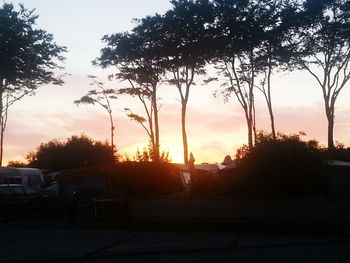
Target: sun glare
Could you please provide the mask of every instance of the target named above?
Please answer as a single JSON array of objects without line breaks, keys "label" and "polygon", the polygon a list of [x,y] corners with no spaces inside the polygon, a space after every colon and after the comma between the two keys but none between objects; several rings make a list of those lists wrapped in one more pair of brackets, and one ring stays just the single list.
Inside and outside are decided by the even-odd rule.
[{"label": "sun glare", "polygon": [[173,144],[165,151],[169,151],[169,155],[172,163],[183,163],[183,149],[181,144]]}]

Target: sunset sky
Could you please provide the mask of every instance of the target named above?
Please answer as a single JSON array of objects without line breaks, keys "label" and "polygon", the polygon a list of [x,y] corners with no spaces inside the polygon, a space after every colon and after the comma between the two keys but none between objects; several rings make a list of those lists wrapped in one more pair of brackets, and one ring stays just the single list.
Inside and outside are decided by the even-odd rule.
[{"label": "sunset sky", "polygon": [[[35,149],[39,144],[56,138],[64,140],[72,135],[84,134],[94,139],[103,141],[109,139],[109,123],[107,114],[97,106],[74,106],[73,101],[78,99],[90,89],[88,75],[95,75],[104,82],[107,75],[114,72],[112,68],[105,70],[92,66],[90,62],[97,57],[102,46],[101,37],[106,34],[128,31],[134,26],[132,19],[165,12],[171,6],[167,0],[56,0],[45,1],[41,0],[11,1],[16,5],[21,2],[29,9],[36,8],[38,26],[53,34],[57,43],[67,47],[65,71],[71,75],[65,78],[65,84],[61,87],[49,85],[40,87],[34,96],[25,98],[10,109],[8,125],[5,136],[5,146],[4,161],[15,160],[23,160],[27,153]],[[246,128],[243,112],[237,100],[233,96],[226,104],[221,96],[214,97],[213,93],[219,88],[220,83],[214,83],[209,86],[203,86],[197,78],[198,84],[192,88],[188,106],[187,128],[189,143],[189,150],[195,155],[196,163],[207,162],[221,162],[227,154],[234,155],[237,148],[247,141]],[[277,130],[287,133],[297,133],[303,130],[306,134],[305,139],[316,139],[325,145],[326,139],[327,124],[324,112],[321,91],[312,77],[305,72],[282,73],[274,75],[272,92]],[[160,119],[160,133],[161,149],[169,151],[174,162],[181,162],[183,158],[180,120],[181,116],[181,107],[176,89],[171,86],[163,85],[160,89],[161,104]],[[131,157],[135,154],[136,150],[146,146],[148,138],[142,127],[128,119],[122,109],[127,107],[142,115],[142,109],[136,99],[122,96],[113,102],[114,120],[116,124],[116,143],[119,154],[127,153]],[[350,83],[339,97],[336,107],[335,140],[350,145]],[[269,130],[269,117],[262,95],[257,93],[257,129],[262,130]],[[110,87],[127,87],[125,83],[116,81],[106,84]]]}]

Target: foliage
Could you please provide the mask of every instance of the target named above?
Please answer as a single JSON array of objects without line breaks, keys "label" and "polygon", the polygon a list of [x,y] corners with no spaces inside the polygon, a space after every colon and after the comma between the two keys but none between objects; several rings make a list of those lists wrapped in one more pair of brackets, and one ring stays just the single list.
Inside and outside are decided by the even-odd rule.
[{"label": "foliage", "polygon": [[22,4],[17,12],[12,4],[4,3],[0,8],[0,106],[0,163],[1,165],[3,154],[3,142],[8,116],[8,109],[15,103],[27,95],[33,95],[35,90],[42,84],[52,83],[60,86],[63,82],[60,77],[55,76],[55,70],[63,68],[58,64],[65,59],[62,55],[67,49],[58,45],[54,41],[52,35],[41,29],[36,26],[36,21],[38,16],[34,14],[34,10],[26,10]]},{"label": "foliage", "polygon": [[129,110],[129,116],[132,120],[136,120],[146,131],[152,143],[157,158],[159,154],[159,133],[157,95],[158,84],[166,80],[170,84],[175,85],[179,92],[181,98],[182,112],[182,130],[184,150],[184,162],[188,162],[188,147],[186,131],[186,111],[190,88],[194,83],[195,74],[204,74],[208,47],[206,41],[211,39],[207,33],[205,25],[213,19],[208,0],[194,1],[171,1],[173,7],[163,15],[148,16],[137,21],[137,25],[128,33],[121,33],[104,36],[103,40],[107,45],[101,52],[101,57],[97,59],[96,63],[103,67],[110,66],[116,66],[119,71],[115,75],[118,79],[126,81],[130,84],[128,88],[120,89],[120,93],[137,97],[141,102],[145,110],[146,118]]},{"label": "foliage", "polygon": [[235,154],[236,160],[240,161],[246,157],[247,157],[250,152],[250,149],[248,145],[244,144],[244,145],[237,149],[236,152],[236,156]]},{"label": "foliage", "polygon": [[61,141],[56,139],[50,141],[46,143],[42,143],[36,150],[27,155],[28,166],[44,169],[52,169],[59,170],[83,167],[108,162],[115,162],[115,158],[114,153],[110,146],[106,143],[95,141],[84,135],[72,136],[65,141]]},{"label": "foliage", "polygon": [[20,5],[20,10],[16,11],[13,5],[5,3],[0,9],[0,56],[1,82],[7,89],[11,89],[15,92],[24,89],[30,92],[39,85],[51,82],[58,84],[62,84],[62,80],[54,76],[54,69],[61,68],[55,60],[61,61],[64,59],[61,55],[66,49],[53,42],[53,36],[42,29],[37,29],[36,25],[37,15],[34,15],[34,10],[26,10],[23,5]]},{"label": "foliage", "polygon": [[90,104],[94,105],[96,104],[100,106],[105,109],[108,113],[109,117],[111,133],[111,147],[114,151],[115,150],[114,139],[114,133],[115,129],[114,124],[113,117],[112,113],[111,100],[117,99],[117,91],[114,89],[108,89],[104,88],[104,84],[101,82],[97,81],[95,76],[89,76],[90,79],[92,79],[92,83],[89,85],[97,87],[95,89],[91,90],[85,95],[78,100],[75,100],[74,103],[78,106],[81,104]]},{"label": "foliage", "polygon": [[289,16],[294,10],[293,6],[286,3],[286,1],[265,0],[261,1],[233,1],[217,0],[213,1],[216,20],[212,27],[213,36],[216,41],[212,44],[211,59],[217,69],[221,79],[223,89],[222,92],[226,100],[231,96],[235,96],[243,110],[247,124],[248,136],[248,144],[251,149],[256,135],[255,110],[255,102],[256,90],[260,90],[264,96],[269,112],[271,123],[271,131],[274,137],[276,135],[271,92],[272,88],[272,74],[279,69],[285,69],[291,55],[289,47],[285,45],[285,39],[291,25]]},{"label": "foliage", "polygon": [[[261,90],[266,101],[270,117],[272,134],[276,138],[271,90],[273,73],[278,70],[304,69],[314,77],[322,88],[328,121],[329,147],[333,147],[333,132],[335,103],[340,92],[349,80],[348,62],[350,58],[349,53],[349,3],[344,0],[321,1],[311,0],[301,1],[278,0],[248,1],[206,0],[173,0],[172,8],[163,15],[150,16],[140,20],[131,33],[117,34],[107,38],[111,47],[124,51],[114,56],[112,62],[122,66],[129,65],[127,77],[142,80],[154,80],[154,72],[148,69],[163,69],[157,72],[157,77],[165,75],[168,83],[176,86],[179,92],[182,106],[182,130],[184,149],[184,162],[188,161],[188,147],[186,129],[186,114],[190,88],[195,84],[195,76],[204,73],[206,64],[210,61],[214,63],[221,76],[225,77],[223,83],[225,96],[235,96],[244,110],[248,128],[248,144],[251,149],[256,135],[255,110],[255,102],[256,90]],[[124,57],[120,54],[129,50],[128,56]],[[111,55],[110,49],[105,49],[105,53]],[[143,122],[137,121],[145,128]],[[140,61],[143,66],[140,71]],[[137,114],[133,117],[143,117]],[[148,68],[144,67],[146,61]]]},{"label": "foliage", "polygon": [[248,152],[246,156],[244,156],[239,165],[240,172],[245,176],[244,184],[247,191],[261,193],[268,195],[277,195],[298,196],[324,194],[328,191],[327,179],[323,173],[323,165],[322,151],[314,141],[309,142],[305,142],[300,139],[300,135],[291,135],[277,134],[277,138],[273,139],[271,135],[259,134],[255,147]]},{"label": "foliage", "polygon": [[325,111],[328,123],[328,148],[334,148],[334,141],[333,136],[335,112],[335,105],[339,95],[350,79],[350,71],[349,67],[350,57],[350,8],[349,1],[343,0],[322,1],[310,0],[303,1],[303,9],[300,13],[299,21],[299,25],[290,35],[288,40],[293,47],[294,57],[294,64],[298,66],[310,74],[321,89],[324,101]]},{"label": "foliage", "polygon": [[254,196],[269,198],[285,198],[329,195],[330,191],[328,181],[328,173],[325,164],[324,149],[320,147],[316,141],[302,141],[299,135],[287,135],[278,133],[275,140],[272,134],[268,134],[258,133],[256,144],[252,149],[244,146],[239,150],[240,160],[238,160],[236,168],[229,169],[220,171],[219,176],[210,179],[210,174],[200,178],[194,187],[193,194],[231,195]]},{"label": "foliage", "polygon": [[13,167],[24,168],[28,166],[28,163],[21,161],[9,161],[7,166],[9,167]]},{"label": "foliage", "polygon": [[328,160],[335,160],[347,162],[350,162],[350,148],[342,145],[338,145],[332,149],[330,149],[324,152],[325,158]]},{"label": "foliage", "polygon": [[179,92],[181,105],[181,123],[184,159],[184,163],[187,164],[189,160],[188,141],[186,127],[186,120],[187,106],[190,94],[191,87],[195,85],[195,77],[206,73],[205,66],[209,60],[209,48],[212,37],[207,26],[213,22],[214,18],[212,10],[212,6],[208,0],[194,0],[190,1],[184,0],[171,0],[173,6],[163,17],[162,22],[164,26],[163,35],[163,44],[162,55],[165,59],[164,67],[166,70],[168,83],[174,85]]},{"label": "foliage", "polygon": [[134,158],[134,161],[139,162],[154,162],[156,161],[168,163],[172,161],[171,160],[168,152],[162,151],[158,157],[156,157],[151,142],[148,146],[148,147],[143,148],[143,151],[137,150],[136,154]]},{"label": "foliage", "polygon": [[104,68],[110,66],[116,67],[117,73],[111,76],[126,82],[130,85],[125,88],[118,89],[118,94],[127,95],[138,98],[142,104],[146,118],[138,114],[133,113],[128,107],[127,111],[130,119],[138,122],[145,130],[152,144],[156,159],[159,159],[159,141],[160,137],[159,132],[158,113],[160,108],[157,103],[159,99],[157,94],[159,82],[161,82],[164,71],[162,64],[162,57],[160,56],[159,47],[161,47],[161,39],[162,35],[159,32],[161,24],[159,23],[160,17],[159,15],[152,17],[147,17],[139,21],[137,26],[133,29],[131,33],[120,33],[104,36],[103,41],[107,44],[101,51],[101,55],[94,63]]}]

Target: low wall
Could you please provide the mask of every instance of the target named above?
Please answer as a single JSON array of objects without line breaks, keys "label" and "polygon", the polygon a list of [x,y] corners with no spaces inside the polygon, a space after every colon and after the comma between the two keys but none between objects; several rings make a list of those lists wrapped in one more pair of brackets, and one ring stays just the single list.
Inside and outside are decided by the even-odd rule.
[{"label": "low wall", "polygon": [[350,200],[333,201],[325,199],[294,199],[268,200],[229,198],[144,198],[140,199],[133,199],[129,200],[129,212],[132,220],[141,221],[199,221],[206,222],[223,221],[246,220],[342,220],[350,220]]}]

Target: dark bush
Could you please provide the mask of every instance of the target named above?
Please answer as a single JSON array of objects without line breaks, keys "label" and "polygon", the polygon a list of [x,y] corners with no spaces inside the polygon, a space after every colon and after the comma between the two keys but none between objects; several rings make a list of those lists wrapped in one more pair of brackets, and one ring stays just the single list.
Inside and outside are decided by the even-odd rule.
[{"label": "dark bush", "polygon": [[86,167],[106,162],[114,162],[116,158],[112,149],[109,144],[95,141],[84,135],[79,136],[73,136],[69,138],[64,142],[57,140],[52,140],[47,143],[42,143],[35,151],[28,154],[27,158],[28,162],[28,166],[44,169],[50,169],[59,170]]},{"label": "dark bush", "polygon": [[254,148],[250,149],[243,147],[238,152],[239,158],[237,167],[232,169],[220,171],[218,176],[211,178],[202,177],[194,186],[193,194],[202,195],[232,195],[247,196],[270,197],[300,197],[326,195],[330,194],[327,171],[323,157],[323,149],[319,148],[317,142],[313,141],[303,142],[298,135],[287,136],[280,133],[275,141],[270,135],[259,134]]},{"label": "dark bush", "polygon": [[98,165],[88,168],[63,172],[61,176],[62,185],[74,179],[75,182],[90,177],[99,177],[107,183],[104,190],[108,193],[110,188],[116,189],[118,193],[124,196],[154,196],[167,195],[182,191],[182,182],[177,169],[174,165],[166,163],[161,163],[147,162],[143,163],[135,162],[121,162],[119,163],[114,163]]}]

